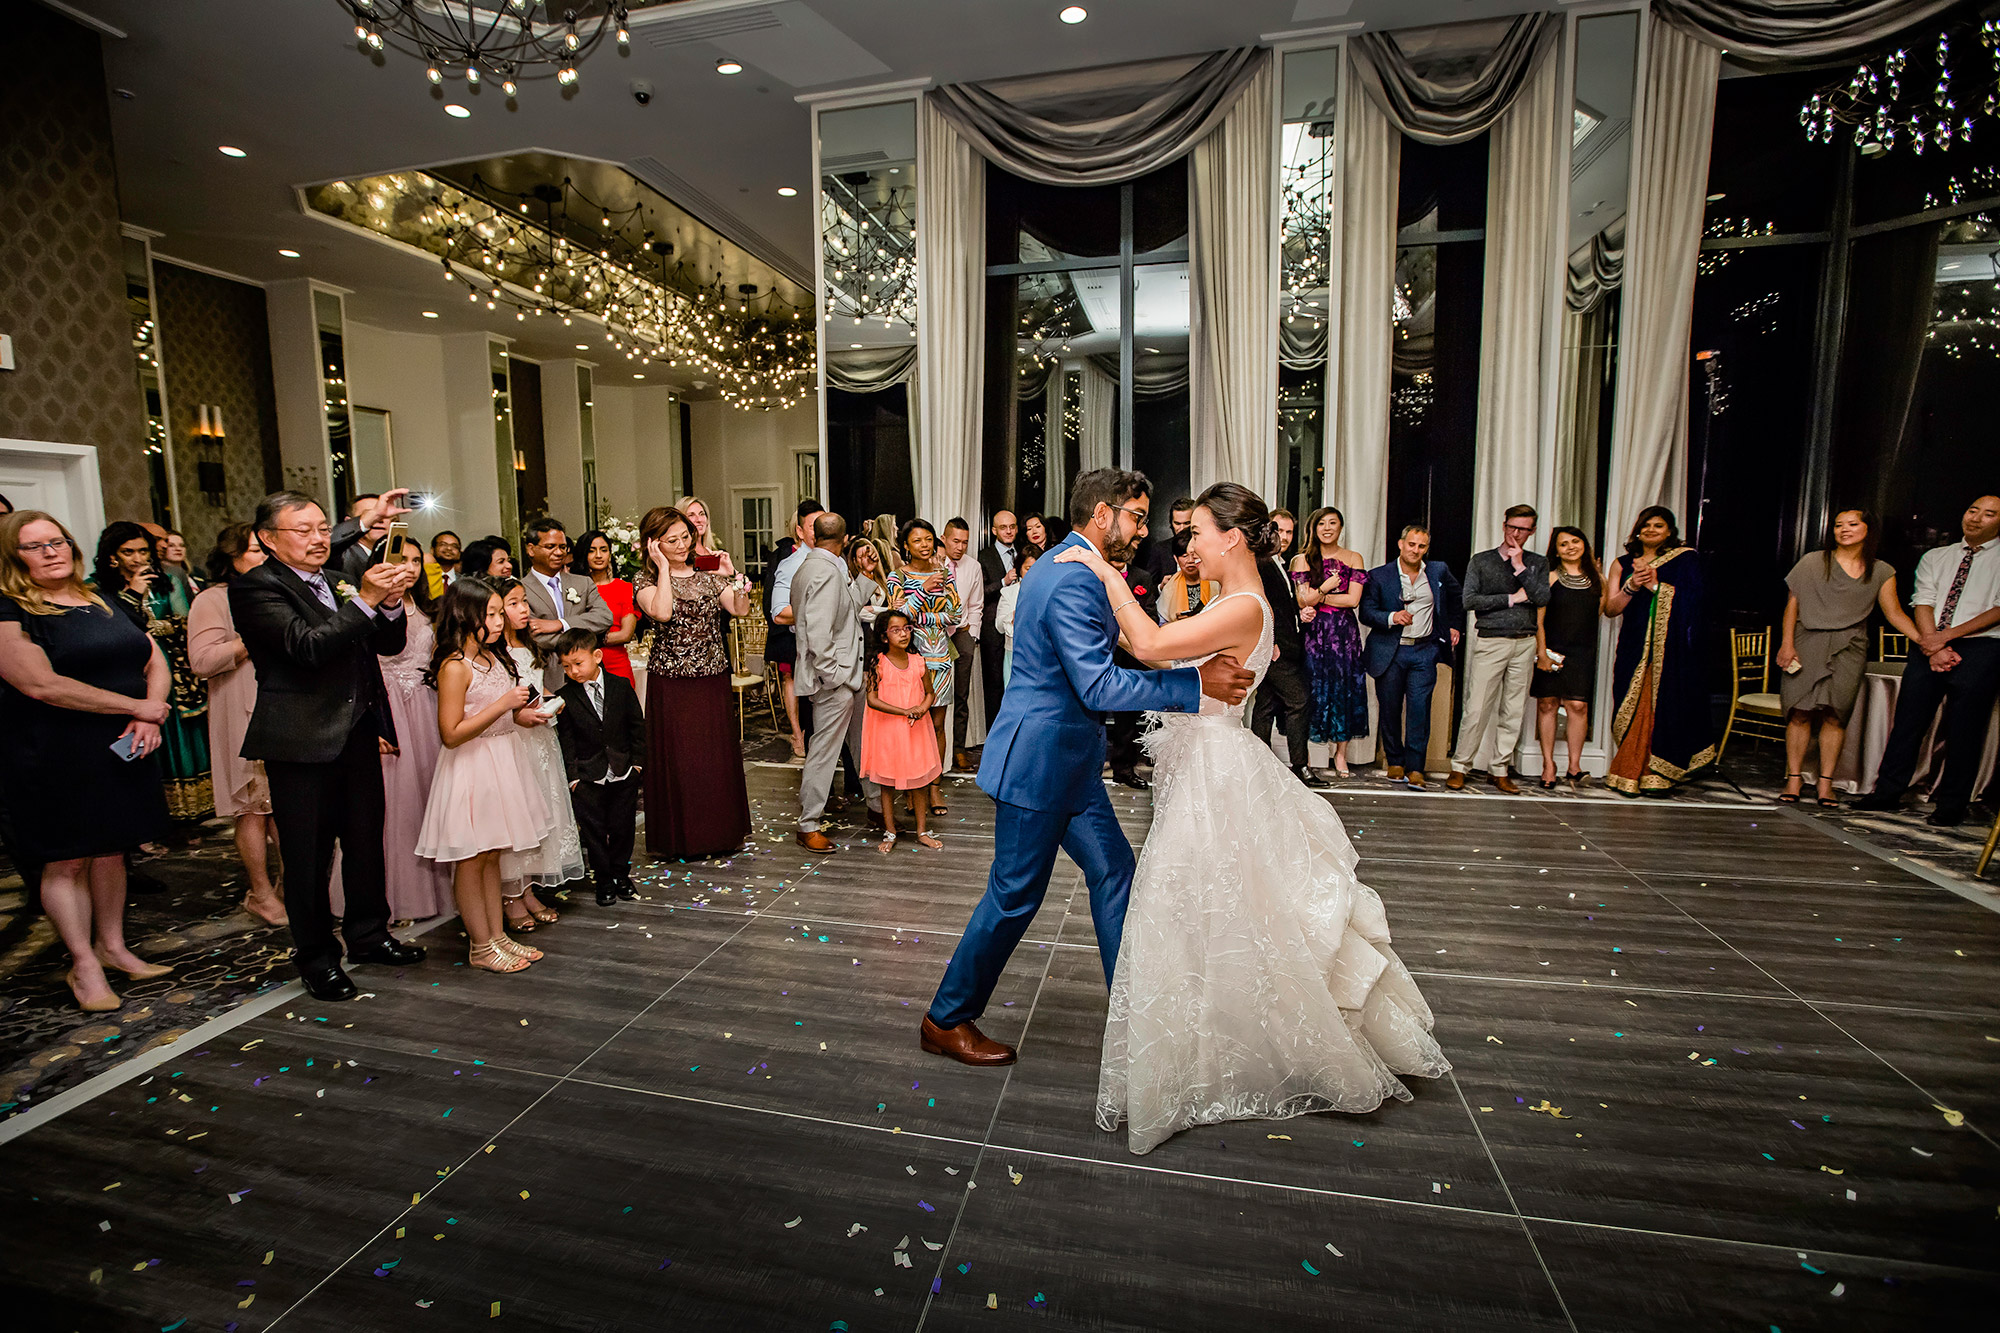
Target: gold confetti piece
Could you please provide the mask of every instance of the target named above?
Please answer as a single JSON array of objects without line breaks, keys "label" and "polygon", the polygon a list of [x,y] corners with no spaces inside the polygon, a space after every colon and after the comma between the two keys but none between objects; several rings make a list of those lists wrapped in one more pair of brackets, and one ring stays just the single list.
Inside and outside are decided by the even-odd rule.
[{"label": "gold confetti piece", "polygon": [[1488,1042],[1496,1044],[1504,1044],[1504,1042],[1500,1039],[1493,1035],[1489,1035],[1484,1039]]},{"label": "gold confetti piece", "polygon": [[1565,1118],[1574,1118],[1565,1114],[1560,1107],[1552,1106],[1545,1097],[1539,1105],[1527,1108],[1532,1112],[1548,1113],[1554,1118],[1560,1119]]},{"label": "gold confetti piece", "polygon": [[118,1188],[122,1185],[122,1181],[118,1182],[113,1182],[104,1187],[100,1192],[106,1192]]},{"label": "gold confetti piece", "polygon": [[1639,1007],[1636,1003],[1631,1001],[1628,999],[1623,1002],[1633,1007]]},{"label": "gold confetti piece", "polygon": [[102,1267],[92,1270],[87,1281],[94,1285],[101,1284],[103,1275]]},{"label": "gold confetti piece", "polygon": [[986,1307],[990,1310],[998,1310],[997,1293],[989,1293],[987,1298]]},{"label": "gold confetti piece", "polygon": [[236,1304],[238,1309],[247,1309],[255,1299],[255,1294],[252,1293]]},{"label": "gold confetti piece", "polygon": [[1824,1172],[1838,1176],[1844,1175],[1844,1169],[1837,1169],[1823,1164],[1820,1169]]},{"label": "gold confetti piece", "polygon": [[188,1136],[188,1141],[192,1142],[194,1140],[207,1135],[209,1131],[201,1131],[201,1132]]},{"label": "gold confetti piece", "polygon": [[268,1266],[271,1264],[275,1255],[275,1250],[266,1252],[262,1262],[263,1265]]},{"label": "gold confetti piece", "polygon": [[729,1039],[733,1037],[733,1033],[725,1031],[723,1035],[725,1039]]},{"label": "gold confetti piece", "polygon": [[1495,1109],[1490,1106],[1482,1106],[1478,1109],[1483,1112],[1491,1112]]},{"label": "gold confetti piece", "polygon": [[489,1314],[489,1318],[496,1318],[500,1315],[501,1304],[498,1300],[491,1303]]},{"label": "gold confetti piece", "polygon": [[489,1144],[484,1146],[484,1151],[489,1154],[495,1151],[497,1145]]},{"label": "gold confetti piece", "polygon": [[[524,1026],[529,1026],[528,1020],[524,1019],[519,1020],[519,1025]],[[495,1312],[497,1316],[498,1305],[495,1302]]]},{"label": "gold confetti piece", "polygon": [[1024,1176],[1019,1172],[1009,1166],[1008,1171],[1010,1178],[1012,1184],[1017,1186],[1022,1183]]},{"label": "gold confetti piece", "polygon": [[1963,1113],[1934,1103],[1934,1108],[1942,1113],[1948,1125],[1955,1128],[1964,1126],[1965,1120]]},{"label": "gold confetti piece", "polygon": [[519,1197],[524,1200],[530,1199],[530,1192],[526,1190],[521,1190],[519,1193]]},{"label": "gold confetti piece", "polygon": [[443,1240],[445,1237],[445,1233],[436,1233],[433,1237],[434,1240]]},{"label": "gold confetti piece", "polygon": [[1267,1139],[1274,1140],[1281,1140],[1290,1141],[1292,1136],[1280,1134],[1267,1134]]},{"label": "gold confetti piece", "polygon": [[406,1233],[406,1228],[402,1227],[398,1227],[395,1233],[395,1238],[400,1239],[404,1238]]},{"label": "gold confetti piece", "polygon": [[1697,1060],[1701,1058],[1699,1052],[1690,1052],[1687,1058],[1690,1060]]},{"label": "gold confetti piece", "polygon": [[421,1192],[413,1192],[410,1202],[412,1206],[416,1205],[421,1199]]},{"label": "gold confetti piece", "polygon": [[145,1261],[141,1261],[134,1265],[132,1271],[138,1272],[146,1270],[148,1265]]},{"label": "gold confetti piece", "polygon": [[258,1038],[238,1048],[243,1051],[247,1051],[262,1043],[266,1039]]}]

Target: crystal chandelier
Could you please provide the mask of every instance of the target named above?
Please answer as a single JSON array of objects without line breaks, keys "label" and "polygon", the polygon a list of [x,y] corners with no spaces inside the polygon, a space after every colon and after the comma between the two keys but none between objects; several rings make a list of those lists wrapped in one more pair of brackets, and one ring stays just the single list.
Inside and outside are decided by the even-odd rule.
[{"label": "crystal chandelier", "polygon": [[[1944,151],[1973,137],[1976,116],[1995,117],[2000,107],[2000,20],[1986,19],[1975,26],[1970,20],[1940,31],[1930,52],[1913,56],[1911,47],[1899,48],[1880,59],[1859,65],[1847,81],[1820,89],[1800,107],[1800,119],[1809,140],[1830,144],[1841,126],[1853,126],[1853,143],[1866,156],[1876,156],[1902,145],[1921,156],[1929,147]],[[1954,38],[1961,47],[1971,47],[1974,40],[1988,52],[1983,72],[1977,66],[1976,46],[1971,60],[1960,58],[1961,69],[1954,70]]]},{"label": "crystal chandelier", "polygon": [[475,89],[489,78],[498,81],[505,97],[514,98],[519,79],[552,76],[566,89],[577,84],[577,65],[612,31],[620,49],[629,49],[628,8],[621,0],[574,0],[559,11],[550,0],[336,0],[353,18],[356,41],[365,53],[379,52],[386,46],[426,61],[426,76],[434,86],[459,77]]}]

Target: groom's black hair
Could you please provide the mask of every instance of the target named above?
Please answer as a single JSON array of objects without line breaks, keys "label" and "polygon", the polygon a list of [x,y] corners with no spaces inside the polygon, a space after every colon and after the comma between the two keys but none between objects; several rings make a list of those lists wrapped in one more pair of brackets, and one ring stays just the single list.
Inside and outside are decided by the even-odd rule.
[{"label": "groom's black hair", "polygon": [[1090,521],[1097,505],[1101,503],[1116,507],[1137,498],[1151,496],[1151,482],[1142,472],[1108,468],[1102,468],[1083,473],[1076,480],[1071,491],[1069,505],[1069,521],[1073,527],[1081,527]]}]

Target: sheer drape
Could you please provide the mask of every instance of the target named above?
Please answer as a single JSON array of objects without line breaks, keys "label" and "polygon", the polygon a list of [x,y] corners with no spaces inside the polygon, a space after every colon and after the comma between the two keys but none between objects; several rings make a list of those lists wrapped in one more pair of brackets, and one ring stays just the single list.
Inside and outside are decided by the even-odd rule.
[{"label": "sheer drape", "polygon": [[1220,126],[1196,143],[1192,153],[1189,187],[1190,237],[1190,381],[1193,388],[1191,479],[1194,494],[1216,481],[1235,481],[1267,496],[1273,492],[1277,409],[1277,322],[1273,308],[1275,234],[1273,197],[1275,62],[1265,55]]},{"label": "sheer drape", "polygon": [[[1113,415],[1118,393],[1117,383],[1090,359],[1081,361],[1079,469],[1084,472],[1112,466],[1114,445]],[[1065,492],[1060,512],[1067,513]]]},{"label": "sheer drape", "polygon": [[1962,0],[1654,0],[1653,13],[1686,33],[1728,54],[1732,63],[1755,69],[1783,67],[1849,55],[1892,38],[1900,31],[1960,6]]},{"label": "sheer drape", "polygon": [[1498,121],[1491,132],[1471,546],[1476,550],[1498,540],[1502,514],[1509,505],[1537,502],[1544,434],[1552,269],[1556,254],[1553,238],[1561,224],[1554,205],[1559,136],[1570,115],[1554,47],[1548,46],[1510,109]]},{"label": "sheer drape", "polygon": [[980,485],[984,375],[985,263],[985,164],[927,97],[919,102],[918,152],[922,201],[917,220],[918,322],[922,374],[917,378],[917,429],[912,445],[918,514],[937,524],[954,515],[964,515],[978,531],[981,520]]},{"label": "sheer drape", "polygon": [[1679,512],[1684,503],[1692,295],[1698,257],[1720,58],[1720,51],[1656,17],[1649,22],[1649,49],[1627,233],[1628,261],[1622,300],[1623,330],[1606,529],[1620,534],[1644,506],[1663,503]]},{"label": "sheer drape", "polygon": [[1544,526],[1574,525],[1589,533],[1594,525],[1598,486],[1598,445],[1601,416],[1606,409],[1605,388],[1610,368],[1614,302],[1599,299],[1588,311],[1563,310],[1561,376],[1557,398],[1557,428],[1553,475],[1552,513],[1544,516]]},{"label": "sheer drape", "polygon": [[1349,38],[1355,76],[1377,106],[1401,132],[1428,144],[1452,144],[1476,137],[1495,124],[1518,97],[1561,31],[1562,18],[1549,14],[1529,14],[1510,19],[1469,22],[1395,32],[1363,32]]}]

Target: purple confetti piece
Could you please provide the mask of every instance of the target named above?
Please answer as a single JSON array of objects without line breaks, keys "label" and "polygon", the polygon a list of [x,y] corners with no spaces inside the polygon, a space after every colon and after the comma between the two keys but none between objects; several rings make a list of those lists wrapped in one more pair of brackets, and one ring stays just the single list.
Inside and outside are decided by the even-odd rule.
[{"label": "purple confetti piece", "polygon": [[1803,1130],[1806,1128],[1804,1125],[1794,1119],[1789,1122],[1794,1126]]},{"label": "purple confetti piece", "polygon": [[935,1208],[927,1202],[920,1199],[918,1202],[918,1206],[927,1212],[935,1212]]},{"label": "purple confetti piece", "polygon": [[671,1266],[672,1262],[671,1258],[661,1260],[655,1271],[661,1271],[666,1269]]},{"label": "purple confetti piece", "polygon": [[933,1295],[941,1294],[942,1278],[934,1278],[931,1290]]}]

